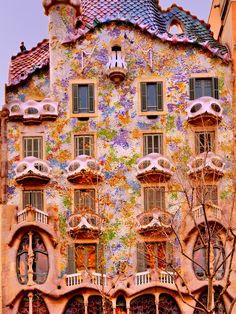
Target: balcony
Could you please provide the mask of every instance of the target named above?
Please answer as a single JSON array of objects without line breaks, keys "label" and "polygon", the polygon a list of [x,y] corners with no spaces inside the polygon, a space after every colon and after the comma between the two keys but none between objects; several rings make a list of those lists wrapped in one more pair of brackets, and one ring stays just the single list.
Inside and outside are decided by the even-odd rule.
[{"label": "balcony", "polygon": [[189,123],[195,126],[211,126],[219,124],[221,122],[223,114],[223,109],[220,103],[220,101],[214,98],[210,97],[201,97],[199,98],[194,100],[190,102],[186,110],[188,118],[188,123]]},{"label": "balcony", "polygon": [[96,184],[102,181],[102,176],[100,170],[100,166],[98,162],[93,158],[89,156],[85,155],[79,155],[75,160],[71,161],[66,169],[67,173],[67,180],[71,182],[71,183],[80,184]]},{"label": "balcony", "polygon": [[154,183],[165,182],[169,180],[173,174],[173,165],[171,161],[160,154],[156,153],[152,153],[143,157],[138,160],[138,164],[136,168],[137,170],[137,179],[143,183]]},{"label": "balcony", "polygon": [[225,164],[220,156],[219,156],[212,152],[205,152],[203,153],[190,159],[190,161],[188,164],[188,175],[193,179],[200,179],[203,177],[206,179],[215,180],[219,180],[224,174],[224,168]]},{"label": "balcony", "polygon": [[138,286],[150,284],[152,281],[156,281],[157,278],[159,282],[165,284],[174,284],[175,277],[175,273],[174,272],[166,271],[155,270],[149,271],[148,269],[148,271],[137,273],[135,275],[135,285]]},{"label": "balcony", "polygon": [[48,214],[40,210],[29,205],[23,210],[19,212],[17,212],[17,224],[20,224],[26,222],[37,222],[48,225]]},{"label": "balcony", "polygon": [[27,185],[34,185],[34,184],[38,185],[48,183],[50,179],[50,172],[51,168],[49,166],[47,162],[35,157],[30,156],[32,157],[27,157],[18,163],[15,172],[16,172],[15,179],[17,183]]},{"label": "balcony", "polygon": [[53,101],[48,98],[45,99],[39,102],[33,100],[29,100],[25,102],[21,102],[17,100],[5,105],[4,108],[7,108],[9,111],[9,120],[12,121],[21,121],[25,124],[39,124],[44,120],[55,120],[58,116],[58,103]]},{"label": "balcony", "polygon": [[107,280],[107,276],[104,274],[94,272],[90,272],[84,271],[82,272],[76,273],[74,274],[66,275],[65,279],[66,281],[66,286],[70,287],[81,286],[89,287],[94,288],[100,289],[101,287],[105,287],[105,289],[108,285]]},{"label": "balcony", "polygon": [[102,218],[98,215],[94,213],[84,212],[85,213],[73,214],[67,218],[67,222],[68,228],[67,230],[69,234],[72,238],[81,239],[93,239],[98,237],[101,231],[102,227]]},{"label": "balcony", "polygon": [[112,53],[110,57],[109,56],[109,61],[106,66],[107,70],[108,70],[107,74],[108,76],[111,80],[112,81],[117,84],[124,80],[124,79],[127,74],[127,65],[122,55],[121,51],[112,51]]},{"label": "balcony", "polygon": [[145,212],[137,216],[138,222],[138,227],[137,231],[142,235],[147,236],[155,236],[166,237],[166,236],[171,234],[172,232],[172,226],[173,218],[172,214],[160,209],[155,208],[151,211],[147,212]]}]

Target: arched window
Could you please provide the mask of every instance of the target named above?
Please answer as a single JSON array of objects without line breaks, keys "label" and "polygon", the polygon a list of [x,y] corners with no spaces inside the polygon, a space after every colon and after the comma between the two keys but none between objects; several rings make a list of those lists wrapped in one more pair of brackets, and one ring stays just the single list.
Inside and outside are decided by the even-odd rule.
[{"label": "arched window", "polygon": [[[208,247],[208,241],[207,236],[205,230],[202,230],[202,237],[198,236],[194,246],[193,255],[193,268],[196,275],[198,279],[203,280],[206,278],[207,274],[208,264],[207,253],[209,248]],[[225,256],[225,254],[222,241],[220,239],[219,234],[218,236],[216,229],[214,233],[214,231],[210,229],[211,235],[210,234],[212,249],[213,247],[214,259],[213,263],[214,265],[215,270],[216,269],[220,266],[215,276],[215,279],[220,280],[223,278],[225,271],[225,263],[223,263]]]},{"label": "arched window", "polygon": [[177,303],[173,297],[167,294],[164,294],[164,293],[159,296],[159,302],[158,306],[159,314],[173,314],[173,313],[177,314],[181,314],[181,312]]},{"label": "arched window", "polygon": [[141,313],[146,314],[154,314],[156,313],[156,309],[155,298],[153,295],[142,295],[132,300],[130,304],[130,308],[131,314],[137,314]]},{"label": "arched window", "polygon": [[[216,287],[213,289],[215,290],[214,297],[214,302],[217,302],[214,313],[217,314],[225,314],[227,313],[225,307],[224,302],[222,297],[218,300],[220,292],[220,289]],[[199,300],[202,304],[207,305],[207,290],[204,290],[201,294],[199,298]],[[194,310],[194,314],[203,314],[203,311],[196,309]],[[196,306],[201,308],[201,306],[200,304],[196,304]]]},{"label": "arched window", "polygon": [[109,300],[105,300],[104,304],[105,310],[104,312],[103,309],[103,301],[101,296],[95,295],[94,296],[90,296],[88,299],[88,314],[102,314],[103,312],[108,313],[112,313],[112,304]]},{"label": "arched window", "polygon": [[35,293],[29,292],[28,294],[24,296],[20,303],[20,305],[17,314],[27,314],[31,313],[36,314],[49,314],[49,312],[45,303],[43,299],[37,292]]},{"label": "arched window", "polygon": [[73,297],[68,303],[64,312],[64,314],[74,314],[72,313],[80,314],[84,314],[85,312],[84,300],[82,296],[80,295]]},{"label": "arched window", "polygon": [[32,281],[36,283],[41,284],[45,282],[47,278],[49,266],[48,258],[48,254],[45,246],[41,237],[37,232],[30,232],[24,235],[21,241],[19,248],[17,252],[17,259],[16,263],[17,267],[17,275],[18,279],[21,284],[26,284]]},{"label": "arched window", "polygon": [[181,34],[183,33],[183,29],[182,24],[178,21],[179,20],[173,19],[170,24],[168,32],[173,35]]}]

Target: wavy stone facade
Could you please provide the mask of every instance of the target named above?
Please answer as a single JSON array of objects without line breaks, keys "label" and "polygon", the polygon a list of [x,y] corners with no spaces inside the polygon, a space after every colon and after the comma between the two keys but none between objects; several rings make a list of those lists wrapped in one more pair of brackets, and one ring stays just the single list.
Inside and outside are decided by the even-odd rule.
[{"label": "wavy stone facade", "polygon": [[[7,184],[3,199],[2,221],[3,287],[3,313],[95,313],[95,309],[101,313],[198,313],[182,301],[176,287],[176,282],[187,300],[194,307],[196,303],[186,292],[182,277],[197,298],[204,298],[207,282],[202,273],[179,253],[178,236],[183,241],[186,252],[192,258],[198,249],[198,233],[195,225],[204,226],[202,203],[194,199],[194,208],[189,209],[183,191],[192,192],[190,185],[196,189],[210,187],[205,212],[220,235],[219,243],[227,241],[223,254],[228,255],[232,244],[225,235],[229,227],[235,225],[235,217],[230,214],[234,196],[233,169],[232,73],[227,49],[214,40],[207,25],[175,5],[165,12],[152,0],[148,9],[141,0],[136,4],[132,1],[95,1],[93,6],[90,1],[44,1],[45,12],[49,15],[49,41],[45,40],[36,47],[12,58],[6,95],[7,102],[2,111],[8,115],[7,127]],[[235,286],[231,284],[220,303],[224,311],[228,309],[231,301],[236,295]],[[218,288],[225,286],[227,262],[213,284]],[[203,95],[198,96],[198,85]],[[172,27],[179,32],[174,35]]]}]

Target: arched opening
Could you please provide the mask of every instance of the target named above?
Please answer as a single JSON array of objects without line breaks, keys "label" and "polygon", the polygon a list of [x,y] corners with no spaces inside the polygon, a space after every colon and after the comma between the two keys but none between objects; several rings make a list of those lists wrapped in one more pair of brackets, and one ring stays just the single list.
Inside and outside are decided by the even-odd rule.
[{"label": "arched opening", "polygon": [[159,296],[159,302],[158,306],[159,314],[173,314],[173,313],[177,314],[181,314],[181,312],[177,303],[173,297],[168,294],[164,294],[164,293]]},{"label": "arched opening", "polygon": [[174,19],[173,19],[170,24],[169,27],[168,32],[173,35],[183,34],[181,33],[185,32],[183,30],[182,22],[181,24],[178,20]]},{"label": "arched opening", "polygon": [[27,284],[29,280],[31,283],[32,281],[38,284],[42,284],[46,281],[48,273],[49,268],[48,253],[41,237],[38,233],[31,231],[24,235],[21,241],[19,248],[17,252],[17,259],[16,263],[17,269],[17,275],[18,279],[21,284]]},{"label": "arched opening", "polygon": [[123,295],[119,295],[117,298],[116,303],[116,307],[117,313],[121,314],[126,313],[126,301],[124,296]]},{"label": "arched opening", "polygon": [[31,313],[36,314],[49,314],[49,312],[45,303],[42,297],[36,292],[34,293],[30,292],[22,298],[17,314],[27,314]]},{"label": "arched opening", "polygon": [[[219,298],[219,297],[221,290],[220,288],[216,287],[214,289],[214,301],[216,305],[215,308],[214,313],[217,314],[227,314],[224,302],[222,297]],[[198,300],[204,305],[207,305],[207,289],[200,294],[200,296]],[[202,314],[206,312],[199,310],[201,309],[195,309],[194,312],[194,314]],[[201,304],[200,303],[198,304],[197,302],[196,307],[202,308]]]},{"label": "arched opening", "polygon": [[79,314],[83,314],[85,313],[85,309],[83,296],[79,295],[78,295],[69,300],[69,301],[66,306],[66,308],[64,312],[64,314],[72,314],[74,313]]},{"label": "arched opening", "polygon": [[[214,266],[214,269],[218,269],[215,275],[215,279],[220,280],[224,277],[225,271],[225,263],[223,263],[225,257],[225,253],[224,249],[223,244],[218,233],[217,232],[216,228],[210,228],[210,246],[209,244],[207,232],[204,228],[200,228],[201,236],[199,234],[196,240],[193,251],[193,268],[196,276],[199,280],[203,280],[207,277],[208,273],[208,268]],[[208,256],[211,256],[213,253],[213,257],[208,261]]]},{"label": "arched opening", "polygon": [[156,309],[155,298],[153,295],[150,295],[146,294],[148,295],[143,295],[136,298],[131,301],[130,306],[130,310],[131,314],[137,314],[141,313],[146,314],[154,314],[156,313]]}]

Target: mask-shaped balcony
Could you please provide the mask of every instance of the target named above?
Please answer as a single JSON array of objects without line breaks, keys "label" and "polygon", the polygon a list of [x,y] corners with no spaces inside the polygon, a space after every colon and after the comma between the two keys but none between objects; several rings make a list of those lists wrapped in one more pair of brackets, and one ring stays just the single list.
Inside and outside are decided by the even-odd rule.
[{"label": "mask-shaped balcony", "polygon": [[124,80],[125,77],[127,73],[127,65],[122,54],[121,50],[117,50],[121,47],[114,46],[116,47],[113,47],[118,49],[112,51],[111,56],[109,56],[109,61],[106,66],[107,70],[108,70],[107,74],[110,79],[115,83],[119,83]]},{"label": "mask-shaped balcony", "polygon": [[144,212],[141,214],[137,216],[138,222],[138,229],[137,229],[140,234],[146,236],[155,236],[166,237],[166,236],[171,234],[172,230],[172,228],[173,216],[169,213],[160,209],[156,208],[155,207],[152,211]]},{"label": "mask-shaped balcony", "polygon": [[24,124],[39,124],[44,120],[54,120],[57,118],[58,114],[58,103],[54,102],[49,99],[45,99],[39,102],[33,100],[29,100],[25,102],[21,102],[17,100],[5,105],[4,108],[7,108],[9,111],[9,120],[12,121],[23,121]]},{"label": "mask-shaped balcony", "polygon": [[192,101],[191,100],[186,110],[187,114],[189,123],[196,126],[208,126],[217,125],[222,120],[223,110],[219,100],[216,99],[211,97],[201,97]]},{"label": "mask-shaped balcony", "polygon": [[79,213],[73,214],[68,217],[67,222],[68,227],[67,230],[69,234],[72,238],[79,239],[94,239],[98,237],[101,231],[102,225],[102,218],[98,215],[94,213],[84,212]]},{"label": "mask-shaped balcony", "polygon": [[35,157],[27,157],[18,163],[18,164],[15,171],[16,173],[15,178],[16,182],[20,184],[28,185],[39,184],[37,185],[48,183],[50,179],[50,172],[51,168],[49,166],[47,162]]},{"label": "mask-shaped balcony", "polygon": [[164,182],[169,180],[173,174],[173,165],[171,161],[160,154],[156,153],[152,153],[145,156],[138,160],[138,164],[136,168],[137,170],[137,179],[141,181],[143,183],[155,183]]},{"label": "mask-shaped balcony", "polygon": [[217,155],[212,152],[205,152],[193,158],[191,158],[189,163],[188,164],[188,175],[193,179],[201,179],[202,177],[207,178],[213,180],[217,180],[224,176],[224,168],[225,164],[220,156]]},{"label": "mask-shaped balcony", "polygon": [[98,162],[93,158],[89,156],[85,155],[79,155],[75,160],[71,161],[66,169],[67,173],[67,178],[71,183],[82,184],[94,184],[98,183],[102,180],[102,176],[100,170],[100,166]]}]

